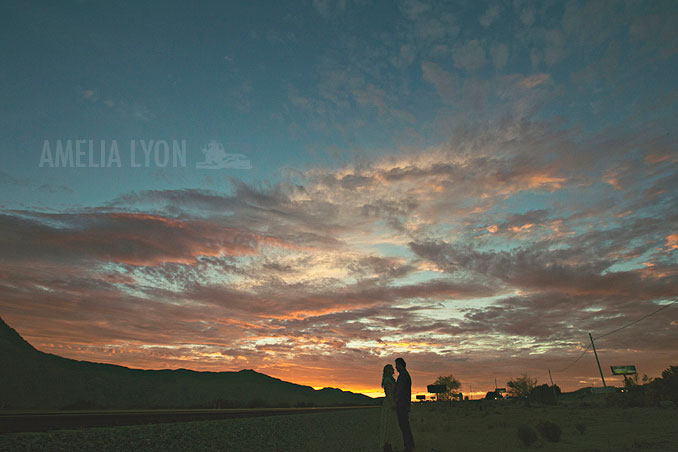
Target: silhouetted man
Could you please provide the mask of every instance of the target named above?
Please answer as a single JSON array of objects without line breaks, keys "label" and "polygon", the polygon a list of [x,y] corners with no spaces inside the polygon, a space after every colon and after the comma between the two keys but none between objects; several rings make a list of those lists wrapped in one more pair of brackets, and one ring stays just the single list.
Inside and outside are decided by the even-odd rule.
[{"label": "silhouetted man", "polygon": [[395,396],[396,410],[400,429],[402,433],[405,448],[405,452],[410,452],[414,450],[414,442],[409,420],[409,416],[411,397],[411,378],[406,368],[406,364],[403,358],[398,358],[395,360],[396,368],[399,374],[396,384]]}]

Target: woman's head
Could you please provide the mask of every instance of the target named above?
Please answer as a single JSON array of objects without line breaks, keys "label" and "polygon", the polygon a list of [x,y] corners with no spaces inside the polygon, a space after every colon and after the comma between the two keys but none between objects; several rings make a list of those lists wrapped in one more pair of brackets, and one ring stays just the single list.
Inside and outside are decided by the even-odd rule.
[{"label": "woman's head", "polygon": [[384,380],[388,378],[393,378],[394,373],[394,369],[392,365],[388,364],[384,366],[383,370],[382,383],[382,388],[384,385]]}]

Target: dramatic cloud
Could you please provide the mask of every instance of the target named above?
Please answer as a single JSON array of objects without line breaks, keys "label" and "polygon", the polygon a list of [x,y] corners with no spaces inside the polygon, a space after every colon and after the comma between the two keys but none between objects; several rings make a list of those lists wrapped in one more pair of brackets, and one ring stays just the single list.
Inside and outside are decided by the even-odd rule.
[{"label": "dramatic cloud", "polygon": [[[233,5],[217,13],[199,7],[192,13],[205,20],[187,21],[169,9],[148,20],[151,28],[170,24],[178,37],[201,36],[169,43],[146,40],[133,20],[102,36],[84,17],[108,17],[105,3],[86,4],[78,15],[43,20],[40,27],[19,27],[16,35],[31,35],[10,57],[6,114],[0,122],[8,158],[0,176],[0,315],[39,349],[69,357],[147,368],[186,368],[217,371],[250,368],[299,383],[379,393],[380,368],[398,356],[406,357],[419,393],[438,376],[452,373],[479,393],[525,371],[545,383],[548,368],[565,391],[593,384],[598,369],[588,356],[568,367],[588,345],[588,332],[599,338],[599,352],[604,365],[633,363],[652,377],[677,360],[678,304],[623,329],[619,329],[675,300],[678,283],[678,151],[676,144],[676,8],[669,2],[623,2],[609,1],[460,3],[408,1],[379,3],[315,0],[304,7]],[[118,140],[123,154],[121,168],[39,168],[42,139],[90,138]],[[187,165],[174,168],[128,167],[124,141],[176,138],[188,141]],[[196,169],[202,142],[222,140],[226,151],[247,155],[252,169]],[[54,55],[39,81],[22,61],[46,54]],[[82,30],[93,41],[80,39],[54,45],[53,35],[64,28]],[[13,11],[17,24],[34,23],[18,5]],[[87,60],[104,52],[111,64]],[[73,61],[83,61],[84,72],[73,72]]]},{"label": "dramatic cloud", "polygon": [[[468,135],[452,149],[435,149],[379,159],[365,165],[303,171],[296,180],[259,189],[235,180],[231,195],[203,190],[149,191],[125,194],[99,209],[65,213],[10,211],[0,217],[2,233],[2,307],[10,322],[31,318],[30,327],[22,332],[42,349],[71,356],[145,367],[189,367],[205,369],[252,367],[284,377],[292,375],[282,362],[292,363],[309,384],[333,366],[351,368],[355,361],[377,363],[405,353],[418,364],[422,379],[446,363],[471,362],[482,368],[505,346],[509,337],[526,351],[537,350],[563,360],[585,340],[587,330],[603,332],[656,309],[658,303],[672,298],[678,279],[675,230],[678,217],[659,208],[676,190],[675,178],[664,176],[676,162],[650,153],[644,168],[596,160],[608,154],[603,146],[585,168],[568,158],[567,139],[545,125],[507,123],[488,138]],[[659,316],[646,324],[656,326],[636,348],[641,351],[666,349],[666,341],[678,333]],[[646,189],[661,196],[634,189],[640,171],[655,175],[655,186]],[[352,371],[333,371],[337,381],[367,390]],[[525,197],[541,196],[543,209],[521,209]],[[543,83],[544,76],[521,81],[529,85]],[[54,345],[50,337],[61,337],[67,348]],[[552,151],[539,157],[544,142]]]}]

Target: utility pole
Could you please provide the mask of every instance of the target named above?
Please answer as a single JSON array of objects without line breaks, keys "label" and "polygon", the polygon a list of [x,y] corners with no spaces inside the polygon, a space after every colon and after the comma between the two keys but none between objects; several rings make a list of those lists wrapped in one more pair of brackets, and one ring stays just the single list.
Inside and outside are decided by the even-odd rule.
[{"label": "utility pole", "polygon": [[591,333],[589,331],[589,335],[594,353],[596,359],[600,374],[605,390],[605,392],[607,388],[606,384],[600,364],[595,346]]},{"label": "utility pole", "polygon": [[554,396],[554,402],[555,400],[557,404],[557,395],[555,389],[555,385],[554,385],[550,369],[549,367],[548,371]]}]

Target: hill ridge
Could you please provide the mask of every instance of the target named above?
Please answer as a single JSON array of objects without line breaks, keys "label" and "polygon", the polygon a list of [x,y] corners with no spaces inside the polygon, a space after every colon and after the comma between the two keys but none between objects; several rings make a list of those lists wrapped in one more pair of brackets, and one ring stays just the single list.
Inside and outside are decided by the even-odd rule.
[{"label": "hill ridge", "polygon": [[114,364],[75,360],[39,351],[34,347],[0,317],[0,356],[6,364],[0,367],[0,409],[57,409],[80,408],[189,408],[209,407],[218,408],[252,406],[307,406],[362,405],[375,403],[373,398],[336,388],[324,388],[317,391],[311,387],[290,382],[249,369],[217,372],[186,369],[163,369],[159,370],[137,369]]}]

